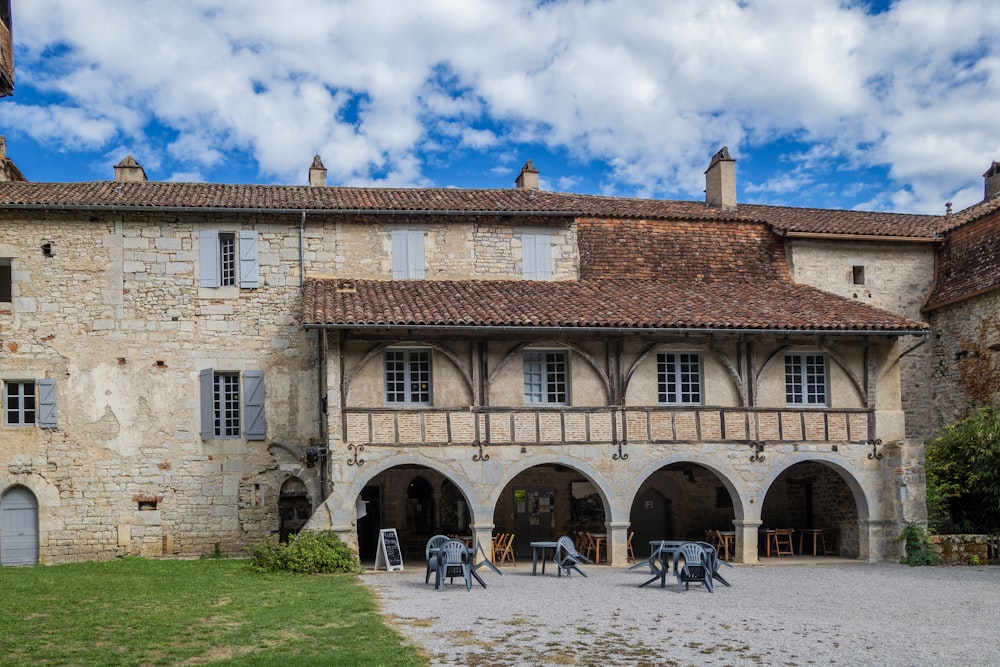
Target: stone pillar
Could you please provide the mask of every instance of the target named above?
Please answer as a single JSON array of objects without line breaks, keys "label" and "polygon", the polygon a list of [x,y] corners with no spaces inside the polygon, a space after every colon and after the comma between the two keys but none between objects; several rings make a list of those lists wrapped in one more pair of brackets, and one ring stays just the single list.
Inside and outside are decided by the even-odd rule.
[{"label": "stone pillar", "polygon": [[[495,525],[492,523],[486,523],[482,524],[471,524],[473,539],[473,548],[477,543],[482,546],[482,551],[491,562],[494,560],[492,548],[492,536]],[[477,552],[475,562],[479,562],[483,556]]]},{"label": "stone pillar", "polygon": [[359,547],[356,528],[354,525],[349,525],[345,526],[341,525],[335,525],[330,528],[337,536],[340,540],[356,552],[358,551]]},{"label": "stone pillar", "polygon": [[763,522],[757,518],[753,520],[733,520],[736,533],[734,549],[736,554],[736,561],[748,564],[755,564],[759,562],[759,546],[758,542],[759,530]]},{"label": "stone pillar", "polygon": [[875,562],[879,560],[879,550],[878,545],[882,542],[883,522],[865,519],[858,519],[858,535],[859,559],[871,562]]},{"label": "stone pillar", "polygon": [[616,522],[609,521],[605,522],[607,537],[606,547],[608,559],[608,564],[618,567],[623,568],[628,566],[627,555],[627,542],[628,530],[630,526],[630,522]]}]

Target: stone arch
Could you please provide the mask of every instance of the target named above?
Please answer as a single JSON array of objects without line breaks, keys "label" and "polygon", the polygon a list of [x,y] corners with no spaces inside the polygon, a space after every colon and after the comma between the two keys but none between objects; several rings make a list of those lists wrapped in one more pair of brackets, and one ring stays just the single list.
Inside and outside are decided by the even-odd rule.
[{"label": "stone arch", "polygon": [[764,518],[765,502],[769,494],[775,490],[775,484],[783,474],[800,464],[818,464],[836,474],[846,487],[854,503],[854,516],[847,522],[842,517],[838,526],[837,549],[843,555],[855,556],[863,560],[875,560],[882,541],[882,519],[876,499],[879,489],[865,483],[866,478],[870,479],[872,475],[862,474],[834,453],[820,452],[795,452],[782,459],[780,465],[772,467],[761,484],[755,505],[759,524]]},{"label": "stone arch", "polygon": [[657,471],[670,465],[682,463],[692,463],[703,467],[715,474],[719,480],[729,493],[733,503],[734,516],[736,521],[744,521],[752,512],[750,508],[755,501],[754,497],[742,483],[738,483],[739,477],[734,471],[720,464],[718,459],[699,452],[689,451],[674,453],[648,463],[634,478],[635,482],[628,497],[628,509],[632,503],[643,483]]},{"label": "stone arch", "polygon": [[606,479],[597,469],[585,462],[576,459],[568,460],[564,457],[540,454],[523,458],[505,465],[503,475],[493,486],[489,496],[485,501],[487,507],[494,508],[497,504],[504,489],[520,474],[536,466],[551,465],[560,465],[573,470],[585,476],[594,486],[598,491],[604,504],[605,516],[607,521],[620,521],[621,507],[613,501],[614,495]]}]

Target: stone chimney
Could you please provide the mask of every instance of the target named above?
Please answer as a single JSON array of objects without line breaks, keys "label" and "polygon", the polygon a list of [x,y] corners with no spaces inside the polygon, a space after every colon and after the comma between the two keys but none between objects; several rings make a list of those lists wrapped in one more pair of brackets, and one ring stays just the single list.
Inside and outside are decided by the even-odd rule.
[{"label": "stone chimney", "polygon": [[528,160],[523,166],[519,175],[515,181],[515,189],[539,190],[539,173],[535,168],[532,161]]},{"label": "stone chimney", "polygon": [[1000,195],[1000,163],[993,161],[989,169],[983,174],[985,182],[985,186],[984,201]]},{"label": "stone chimney", "polygon": [[311,166],[309,170],[309,185],[318,187],[327,186],[327,170],[323,164],[319,154],[315,155]]},{"label": "stone chimney", "polygon": [[145,172],[141,165],[129,154],[118,164],[114,166],[115,182],[145,182],[148,180]]},{"label": "stone chimney", "polygon": [[714,155],[708,168],[705,173],[706,183],[706,203],[711,206],[725,210],[735,210],[737,206],[736,195],[735,168],[735,160],[730,157],[728,148],[724,146]]}]

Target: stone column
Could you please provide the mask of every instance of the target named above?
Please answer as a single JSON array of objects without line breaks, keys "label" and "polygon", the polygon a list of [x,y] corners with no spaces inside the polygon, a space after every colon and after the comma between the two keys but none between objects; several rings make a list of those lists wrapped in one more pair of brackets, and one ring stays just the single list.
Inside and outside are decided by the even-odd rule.
[{"label": "stone column", "polygon": [[609,521],[605,523],[607,536],[606,539],[606,547],[608,559],[608,564],[618,567],[627,567],[627,541],[628,531],[630,524],[629,522],[615,522]]},{"label": "stone column", "polygon": [[357,536],[356,526],[352,525],[342,526],[344,525],[335,525],[330,528],[337,536],[340,540],[356,552],[358,551],[359,547]]},{"label": "stone column", "polygon": [[[492,548],[492,536],[495,525],[492,523],[485,523],[481,524],[472,524],[471,526],[473,537],[473,549],[477,543],[482,546],[482,550],[491,563],[494,559]],[[475,562],[479,562],[483,557],[477,553]]]},{"label": "stone column", "polygon": [[734,549],[737,556],[736,560],[743,563],[752,564],[758,563],[759,544],[758,543],[759,529],[762,525],[762,521],[758,519],[752,520],[733,520],[736,533]]}]

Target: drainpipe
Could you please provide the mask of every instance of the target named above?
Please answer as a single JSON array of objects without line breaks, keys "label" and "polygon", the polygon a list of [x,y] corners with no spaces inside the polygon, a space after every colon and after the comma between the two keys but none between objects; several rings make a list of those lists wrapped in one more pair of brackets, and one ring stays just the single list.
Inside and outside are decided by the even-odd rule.
[{"label": "drainpipe", "polygon": [[300,291],[304,291],[304,227],[306,216],[306,212],[304,209],[301,213],[299,232],[299,257],[300,279]]}]

